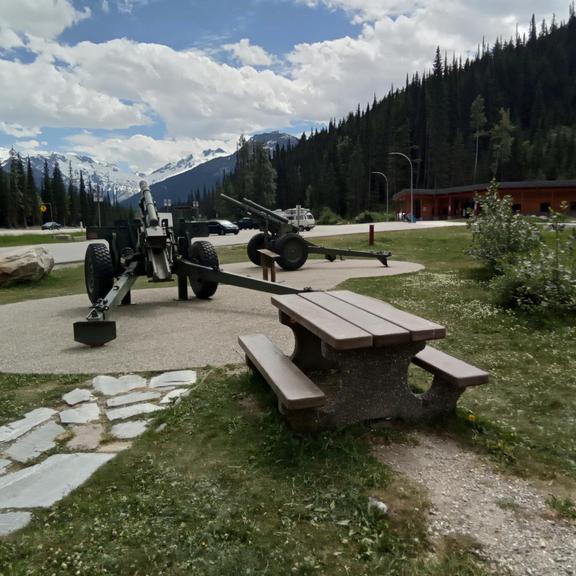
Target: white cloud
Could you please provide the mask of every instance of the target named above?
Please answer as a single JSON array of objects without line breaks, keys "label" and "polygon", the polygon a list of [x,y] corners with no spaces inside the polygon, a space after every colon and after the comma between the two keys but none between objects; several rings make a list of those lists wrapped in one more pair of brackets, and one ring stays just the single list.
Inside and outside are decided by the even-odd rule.
[{"label": "white cloud", "polygon": [[250,39],[244,38],[237,43],[233,44],[225,44],[223,47],[224,50],[231,52],[234,56],[241,64],[249,66],[270,66],[273,62],[273,58],[260,46],[250,44]]},{"label": "white cloud", "polygon": [[148,172],[192,154],[197,157],[205,150],[222,148],[226,153],[231,153],[235,150],[236,140],[203,140],[195,138],[165,139],[156,139],[143,135],[136,135],[129,137],[120,137],[100,138],[88,132],[67,137],[70,147],[70,151],[90,155],[100,161],[112,163],[124,162],[135,172]]},{"label": "white cloud", "polygon": [[101,7],[102,11],[107,14],[110,12],[109,0],[102,0]]},{"label": "white cloud", "polygon": [[[164,121],[170,137],[228,138],[241,132],[248,133],[272,126],[285,126],[297,113],[301,102],[306,102],[307,87],[269,70],[260,71],[248,66],[238,68],[219,63],[200,51],[177,51],[163,45],[138,43],[123,39],[97,44],[86,41],[72,47],[52,44],[43,48],[45,56],[66,63],[68,67],[70,78],[79,88],[114,99],[118,102],[136,102],[129,108],[133,113],[136,106],[152,111]],[[82,125],[87,126],[89,119],[86,114]],[[67,109],[62,109],[62,114],[68,115]]]},{"label": "white cloud", "polygon": [[[69,0],[0,0],[8,6],[25,3],[33,7],[56,6],[64,17],[42,29],[34,17],[28,25],[14,17],[14,10],[2,11],[0,23],[7,26],[0,31],[0,46],[22,40],[8,34],[34,34],[26,40],[28,48],[38,55],[30,64],[0,58],[0,89],[1,130],[24,137],[36,137],[38,128],[53,127],[117,129],[140,125],[159,119],[166,127],[166,136],[159,141],[143,135],[102,139],[86,133],[71,141],[78,151],[94,153],[104,159],[121,158],[139,170],[185,156],[195,140],[233,141],[241,131],[247,134],[304,121],[322,121],[341,116],[388,92],[391,84],[403,85],[406,75],[428,68],[437,46],[456,55],[473,53],[484,36],[491,43],[497,36],[509,37],[515,33],[516,24],[526,25],[534,11],[538,20],[566,12],[565,0],[548,0],[543,14],[540,0],[406,0],[293,0],[313,6],[323,5],[335,10],[345,10],[352,20],[361,24],[355,36],[298,45],[286,56],[283,71],[267,69],[273,57],[247,39],[223,46],[243,64],[240,68],[223,64],[201,50],[175,50],[169,46],[118,39],[102,43],[84,42],[69,47],[53,40],[67,26],[88,14],[76,11]],[[141,0],[116,0],[116,6],[133,9]]]},{"label": "white cloud", "polygon": [[57,38],[66,28],[90,16],[91,12],[88,7],[81,11],[75,9],[70,0],[1,0],[0,21],[0,48],[14,48],[22,45],[22,37],[29,36],[34,36],[47,39]]},{"label": "white cloud", "polygon": [[8,125],[18,125],[23,128],[46,127],[65,127],[80,128],[84,127],[121,128],[144,124],[149,121],[143,104],[124,103],[120,98],[105,92],[93,89],[81,83],[74,71],[57,67],[49,56],[39,56],[34,62],[27,64],[0,58],[0,105],[4,122]]},{"label": "white cloud", "polygon": [[36,127],[27,128],[17,124],[10,124],[0,120],[0,131],[17,138],[23,138],[35,136],[39,135],[42,131]]}]

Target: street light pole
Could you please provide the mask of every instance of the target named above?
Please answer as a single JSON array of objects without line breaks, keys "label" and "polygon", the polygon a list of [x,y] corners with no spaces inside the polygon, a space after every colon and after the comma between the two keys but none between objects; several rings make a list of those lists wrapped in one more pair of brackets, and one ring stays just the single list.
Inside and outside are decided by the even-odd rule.
[{"label": "street light pole", "polygon": [[373,171],[372,174],[376,174],[381,176],[385,179],[386,185],[386,213],[388,217],[389,211],[389,184],[387,176],[383,173],[381,172]]},{"label": "street light pole", "polygon": [[413,165],[411,160],[406,154],[399,152],[390,152],[389,155],[395,155],[404,157],[408,161],[410,165],[410,208],[411,222],[414,217],[413,208]]}]

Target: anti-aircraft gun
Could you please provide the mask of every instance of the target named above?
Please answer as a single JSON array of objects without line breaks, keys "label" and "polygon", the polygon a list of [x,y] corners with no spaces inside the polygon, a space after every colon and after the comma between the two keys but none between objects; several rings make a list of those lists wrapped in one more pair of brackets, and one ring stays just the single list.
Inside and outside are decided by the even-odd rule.
[{"label": "anti-aircraft gun", "polygon": [[260,265],[260,249],[269,249],[279,255],[277,262],[285,270],[291,271],[299,269],[307,261],[309,254],[323,254],[327,260],[332,262],[339,257],[377,258],[384,266],[388,266],[387,259],[391,256],[391,252],[375,251],[363,251],[319,246],[302,237],[299,228],[291,223],[287,217],[258,204],[250,199],[244,198],[240,201],[221,193],[220,196],[233,204],[249,215],[257,222],[260,232],[251,238],[247,246],[247,256],[254,265]]},{"label": "anti-aircraft gun", "polygon": [[89,243],[85,257],[85,281],[87,294],[92,304],[85,321],[74,322],[74,341],[91,346],[100,346],[116,338],[116,323],[108,318],[115,307],[122,304],[131,304],[131,289],[138,277],[145,276],[152,282],[170,282],[177,278],[179,300],[188,300],[188,281],[197,299],[207,299],[214,295],[219,283],[278,294],[291,294],[310,290],[310,288],[300,289],[226,272],[220,269],[217,252],[209,241],[191,239],[210,235],[207,222],[191,222],[179,217],[176,210],[176,223],[172,226],[168,218],[161,219],[158,213],[148,185],[145,181],[140,181],[141,196],[139,204],[141,219],[130,222],[118,222],[113,226],[87,228],[88,240],[103,239],[108,243]]}]

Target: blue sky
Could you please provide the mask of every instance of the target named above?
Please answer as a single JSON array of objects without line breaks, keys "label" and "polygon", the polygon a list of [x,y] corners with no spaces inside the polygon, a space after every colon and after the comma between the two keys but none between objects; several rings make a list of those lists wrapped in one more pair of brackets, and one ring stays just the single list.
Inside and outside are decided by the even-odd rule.
[{"label": "blue sky", "polygon": [[328,121],[386,94],[392,84],[402,84],[406,75],[428,68],[437,45],[447,52],[465,56],[474,52],[479,41],[514,34],[517,25],[525,29],[533,11],[539,20],[556,13],[561,20],[568,7],[563,0],[234,0],[1,0],[0,28],[0,156],[11,146],[25,153],[52,151],[77,152],[130,167],[134,171],[148,171],[209,147],[232,150],[239,135],[280,129],[297,134]]}]

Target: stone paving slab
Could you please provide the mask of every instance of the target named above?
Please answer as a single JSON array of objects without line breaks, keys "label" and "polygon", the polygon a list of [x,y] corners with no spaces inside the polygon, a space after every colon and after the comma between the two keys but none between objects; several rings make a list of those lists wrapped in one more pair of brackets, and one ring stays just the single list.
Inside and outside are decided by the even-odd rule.
[{"label": "stone paving slab", "polygon": [[168,404],[172,402],[181,397],[185,397],[189,395],[190,390],[185,388],[176,389],[169,392],[164,396],[160,402],[160,404]]},{"label": "stone paving slab", "polygon": [[0,475],[4,474],[6,471],[6,470],[11,463],[11,461],[7,459],[4,459],[0,458]]},{"label": "stone paving slab", "polygon": [[63,399],[68,405],[73,406],[80,403],[93,401],[95,398],[88,389],[83,389],[77,388],[62,396]]},{"label": "stone paving slab", "polygon": [[55,422],[51,421],[42,425],[25,435],[21,437],[8,448],[4,453],[13,460],[21,463],[25,463],[36,458],[45,452],[56,446],[55,439],[66,430]]},{"label": "stone paving slab", "polygon": [[50,419],[56,412],[55,410],[48,408],[39,408],[27,413],[21,420],[19,420],[8,424],[4,426],[0,427],[0,443],[9,442],[18,438],[40,424],[41,424]]},{"label": "stone paving slab", "polygon": [[48,507],[58,501],[84,482],[100,467],[114,457],[115,454],[81,453],[74,454],[59,454],[51,456],[42,462],[13,473],[0,477],[0,509],[26,509],[38,507]]},{"label": "stone paving slab", "polygon": [[95,450],[100,444],[104,430],[104,425],[97,423],[92,423],[73,427],[74,436],[67,444],[67,448],[74,450]]},{"label": "stone paving slab", "polygon": [[121,423],[112,426],[111,435],[119,439],[130,439],[135,438],[144,433],[149,423],[145,420],[138,420]]},{"label": "stone paving slab", "polygon": [[94,378],[92,382],[94,389],[104,395],[111,396],[126,393],[136,388],[146,387],[147,382],[144,378],[138,375],[129,374],[118,378],[105,375],[101,375]]},{"label": "stone paving slab", "polygon": [[96,402],[84,404],[79,407],[62,411],[59,416],[62,423],[67,424],[84,424],[96,420],[100,417],[100,410]]},{"label": "stone paving slab", "polygon": [[113,442],[102,445],[98,448],[98,453],[108,453],[115,454],[121,451],[128,449],[132,446],[132,442],[128,441],[120,441],[116,442]]},{"label": "stone paving slab", "polygon": [[9,534],[26,526],[32,520],[32,514],[29,512],[7,512],[3,513],[0,513],[0,537]]},{"label": "stone paving slab", "polygon": [[172,386],[176,385],[181,386],[185,386],[190,385],[196,382],[197,376],[196,372],[192,370],[184,370],[178,371],[166,372],[151,379],[149,386],[152,388],[157,388],[167,386]]},{"label": "stone paving slab", "polygon": [[111,398],[106,401],[107,406],[111,407],[115,407],[127,405],[141,402],[145,402],[151,400],[155,400],[161,397],[161,392],[150,391],[148,392],[135,392],[124,395],[118,396]]},{"label": "stone paving slab", "polygon": [[110,421],[120,420],[130,418],[137,415],[153,413],[164,409],[165,408],[149,403],[141,403],[114,409],[106,410],[106,415]]}]

